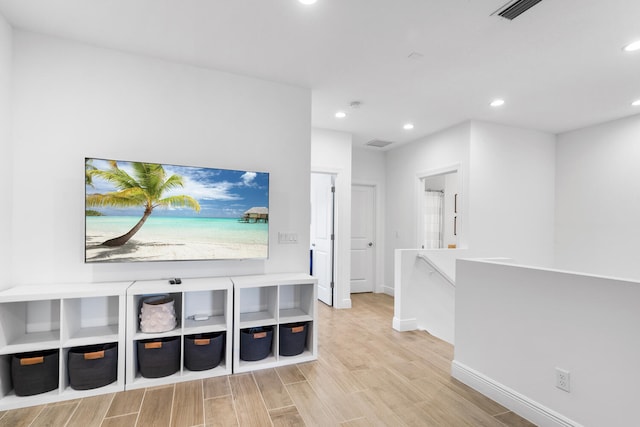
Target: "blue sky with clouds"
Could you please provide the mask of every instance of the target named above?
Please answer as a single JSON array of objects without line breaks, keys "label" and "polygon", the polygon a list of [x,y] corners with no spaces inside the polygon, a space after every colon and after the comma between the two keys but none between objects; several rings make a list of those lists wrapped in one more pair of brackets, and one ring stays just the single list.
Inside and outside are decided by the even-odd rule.
[{"label": "blue sky with clouds", "polygon": [[[199,202],[201,209],[199,214],[189,208],[155,208],[153,216],[192,216],[218,218],[238,218],[247,210],[253,207],[268,207],[269,177],[268,173],[170,165],[163,165],[167,177],[176,174],[182,176],[184,184],[184,188],[178,188],[168,192],[165,196],[182,194],[191,196]],[[86,185],[86,194],[105,193],[117,190],[114,186],[98,177],[94,177],[92,186]],[[99,211],[106,215],[142,215],[143,208],[116,209],[112,208],[90,208]],[[103,170],[109,169],[108,160],[92,159],[92,165],[97,168]],[[124,170],[135,179],[130,162],[118,161],[118,167]]]}]

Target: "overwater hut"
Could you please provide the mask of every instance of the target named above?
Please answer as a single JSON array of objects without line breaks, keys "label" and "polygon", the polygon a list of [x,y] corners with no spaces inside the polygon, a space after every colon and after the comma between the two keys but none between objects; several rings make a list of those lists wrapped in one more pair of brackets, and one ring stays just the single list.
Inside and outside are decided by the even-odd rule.
[{"label": "overwater hut", "polygon": [[262,222],[267,223],[268,221],[268,207],[253,207],[245,212],[240,220],[241,222],[254,223]]}]

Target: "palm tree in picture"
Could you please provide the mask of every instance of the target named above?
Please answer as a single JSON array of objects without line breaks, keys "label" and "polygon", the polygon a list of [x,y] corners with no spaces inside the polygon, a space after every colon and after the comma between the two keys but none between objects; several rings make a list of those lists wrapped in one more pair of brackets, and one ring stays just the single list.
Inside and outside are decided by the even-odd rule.
[{"label": "palm tree in picture", "polygon": [[87,158],[85,158],[85,184],[89,186],[93,187],[92,175],[92,171],[98,170],[97,169],[93,164],[93,159]]},{"label": "palm tree in picture", "polygon": [[144,207],[144,212],[142,217],[134,227],[126,233],[118,237],[102,242],[103,246],[122,246],[140,229],[156,207],[189,207],[199,213],[200,206],[197,200],[187,195],[177,195],[162,197],[169,190],[184,186],[182,177],[174,174],[167,178],[162,165],[136,162],[131,162],[134,177],[118,167],[117,162],[110,160],[110,168],[106,170],[91,170],[87,171],[91,178],[98,177],[111,183],[119,190],[102,194],[90,194],[86,196],[86,205],[94,207]]}]

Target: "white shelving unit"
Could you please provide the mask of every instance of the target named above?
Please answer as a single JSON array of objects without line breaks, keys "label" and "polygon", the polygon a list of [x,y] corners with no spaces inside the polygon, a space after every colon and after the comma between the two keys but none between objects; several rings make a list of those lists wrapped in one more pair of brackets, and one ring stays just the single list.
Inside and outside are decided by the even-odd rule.
[{"label": "white shelving unit", "polygon": [[[232,328],[232,305],[233,291],[231,279],[219,277],[220,278],[201,278],[183,279],[180,285],[171,285],[168,280],[136,281],[127,291],[127,306],[126,373],[126,389],[133,389],[223,375],[232,374],[231,336]],[[177,337],[180,341],[180,369],[175,374],[159,378],[145,378],[140,375],[138,364],[137,345],[138,341],[164,337]],[[226,333],[223,359],[217,367],[202,371],[190,371],[184,367],[184,336],[211,332],[222,332]],[[176,329],[161,333],[144,333],[140,331],[139,317],[141,302],[146,296],[167,294],[173,297],[177,323]],[[196,321],[189,317],[202,314],[210,317],[206,320]]]},{"label": "white shelving unit", "polygon": [[[115,282],[111,283],[29,285],[19,286],[0,291],[0,410],[10,409],[125,390],[125,365],[124,361],[126,310],[126,291],[132,282]],[[67,356],[70,349],[75,347],[108,343],[117,343],[119,352],[117,380],[112,384],[89,390],[76,391],[69,386],[67,364]],[[59,387],[49,392],[30,396],[15,396],[11,375],[11,355],[44,350],[55,350],[59,352]]]},{"label": "white shelving unit", "polygon": [[[233,372],[238,373],[304,362],[317,359],[317,332],[316,317],[317,281],[314,277],[304,274],[271,274],[263,275],[231,277],[235,293],[234,299]],[[257,361],[245,361],[240,359],[240,331],[244,329],[263,326],[273,326],[273,337],[271,353],[267,358]],[[302,354],[294,356],[283,356],[279,354],[279,325],[307,321],[308,328],[306,345]]]},{"label": "white shelving unit", "polygon": [[[22,407],[158,385],[249,371],[313,360],[317,358],[317,329],[316,316],[317,280],[307,274],[272,274],[251,276],[183,279],[181,285],[170,285],[168,280],[75,284],[24,285],[0,291],[0,411]],[[115,383],[89,390],[74,390],[69,386],[67,362],[68,352],[72,348],[110,343],[118,343],[118,374]],[[59,357],[59,386],[56,390],[31,396],[16,396],[11,377],[11,357],[17,354],[55,349]],[[180,341],[180,370],[175,374],[160,378],[145,378],[140,375],[137,357],[137,341],[162,337],[177,337]],[[184,367],[184,336],[216,332],[226,333],[222,361],[217,367],[202,371],[190,371]],[[141,302],[146,296],[168,294],[173,297],[177,323],[176,329],[161,333],[144,333],[139,330],[139,311]],[[271,354],[265,359],[253,362],[240,360],[240,329],[272,325],[274,331]],[[279,355],[279,325],[307,321],[308,328],[305,349],[302,354],[294,356]],[[206,315],[208,320],[194,320],[193,315]]]}]

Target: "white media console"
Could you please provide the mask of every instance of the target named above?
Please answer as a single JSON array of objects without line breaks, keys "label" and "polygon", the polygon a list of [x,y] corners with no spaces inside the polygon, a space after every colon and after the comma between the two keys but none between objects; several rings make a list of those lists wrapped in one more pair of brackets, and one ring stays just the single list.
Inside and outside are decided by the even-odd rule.
[{"label": "white media console", "polygon": [[[180,285],[173,285],[167,280],[79,284],[23,285],[0,291],[0,410],[4,410],[113,392],[268,368],[317,359],[317,319],[316,314],[317,280],[307,274],[275,274],[231,277],[185,278]],[[69,350],[75,347],[109,343],[118,343],[117,380],[109,385],[89,390],[75,390],[70,387],[67,360]],[[15,396],[11,377],[11,359],[13,355],[54,349],[59,352],[59,386],[55,390],[31,396]],[[178,337],[181,343],[180,368],[175,374],[160,378],[145,378],[140,375],[137,359],[137,341],[162,337]],[[226,334],[223,360],[216,368],[202,371],[190,371],[184,367],[184,336],[210,332],[221,332]],[[143,297],[155,294],[169,294],[174,300],[177,324],[176,329],[161,333],[142,333],[139,324],[139,305]],[[239,330],[255,326],[274,326],[274,334],[271,354],[263,360],[252,362],[241,361],[239,357]],[[308,332],[304,351],[298,356],[281,356],[278,351],[278,324],[307,322]],[[202,315],[203,320],[194,320]]]}]

